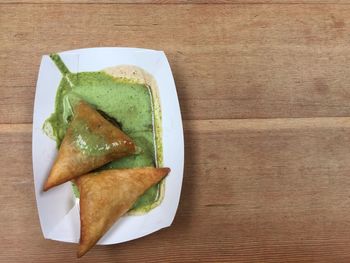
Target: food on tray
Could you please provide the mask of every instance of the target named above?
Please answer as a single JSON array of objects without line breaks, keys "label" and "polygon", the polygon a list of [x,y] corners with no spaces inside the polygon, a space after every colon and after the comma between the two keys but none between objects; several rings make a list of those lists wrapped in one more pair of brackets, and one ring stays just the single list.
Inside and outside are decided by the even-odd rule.
[{"label": "food on tray", "polygon": [[47,135],[56,140],[58,150],[58,154],[44,187],[45,191],[53,187],[71,180],[74,181],[73,188],[76,197],[80,197],[80,216],[81,232],[78,250],[78,258],[82,256],[93,247],[118,219],[126,213],[133,214],[144,214],[161,203],[164,192],[164,184],[162,179],[170,172],[170,168],[155,168],[162,166],[162,151],[160,123],[160,108],[156,90],[156,83],[150,75],[139,68],[131,66],[110,67],[102,71],[90,72],[71,73],[57,54],[50,56],[63,76],[56,95],[55,112],[46,121],[43,128]]},{"label": "food on tray", "polygon": [[97,242],[108,230],[115,222],[118,219],[130,209],[138,198],[148,189],[157,183],[170,172],[170,168],[135,168],[131,169],[117,169],[102,171],[103,172],[92,173],[79,177],[76,182],[80,192],[80,212],[81,232],[80,241],[78,249],[78,257],[83,256],[88,250],[94,246]]},{"label": "food on tray", "polygon": [[132,140],[124,133],[104,118],[93,108],[84,102],[79,101],[74,108],[74,116],[68,128],[64,138],[60,146],[58,154],[44,187],[45,191],[57,185],[61,184],[79,176],[87,173],[113,160],[135,153],[135,146]]},{"label": "food on tray", "polygon": [[[132,154],[110,162],[99,168],[99,170],[123,168],[146,167],[163,167],[161,127],[161,114],[156,81],[152,76],[140,68],[129,65],[110,67],[100,71],[72,73],[56,53],[49,56],[63,75],[56,94],[55,111],[46,121],[43,128],[46,134],[55,140],[59,149],[67,130],[74,115],[74,105],[81,100],[91,105],[105,118],[125,133],[134,142],[138,149],[136,154]],[[137,214],[143,214],[160,204],[163,198],[165,184],[161,181],[146,191],[135,203],[130,213]],[[77,188],[73,187],[76,197],[80,196]]]}]

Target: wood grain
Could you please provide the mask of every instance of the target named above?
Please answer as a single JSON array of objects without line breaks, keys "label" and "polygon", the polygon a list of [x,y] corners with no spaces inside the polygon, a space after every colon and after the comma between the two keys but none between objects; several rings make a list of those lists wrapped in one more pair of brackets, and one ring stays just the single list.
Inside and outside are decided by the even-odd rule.
[{"label": "wood grain", "polygon": [[[179,210],[172,227],[135,241],[113,246],[100,246],[95,248],[83,258],[84,262],[141,262],[145,260],[155,262],[330,262],[349,262],[350,236],[350,203],[349,192],[350,184],[348,155],[350,146],[350,118],[320,118],[314,119],[237,120],[185,121],[186,159],[183,190]],[[2,170],[0,189],[1,246],[0,262],[74,262],[76,245],[44,240],[41,233],[35,203],[31,165],[31,125],[20,125],[17,130],[0,124],[0,145],[7,151],[0,159]],[[10,165],[15,160],[18,165]],[[10,132],[11,128],[19,132]]]},{"label": "wood grain", "polygon": [[36,0],[0,0],[0,5],[1,3],[10,4],[48,4],[87,4],[172,4],[212,4],[251,4],[321,4],[349,4],[350,2],[349,0],[117,0],[101,0],[97,1],[91,0],[80,0],[76,1],[72,0],[42,0],[44,1]]},{"label": "wood grain", "polygon": [[117,4],[95,5],[65,4],[51,5],[27,4],[23,5],[4,4],[0,6],[0,43],[2,51],[0,55],[0,72],[6,76],[2,81],[0,108],[0,123],[31,123],[35,86],[41,55],[56,51],[85,47],[102,46],[133,46],[165,50],[173,70],[176,82],[184,119],[207,119],[350,116],[349,102],[350,92],[347,87],[350,80],[350,69],[347,64],[350,59],[350,6],[346,5],[190,5],[128,5]]},{"label": "wood grain", "polygon": [[119,1],[63,0],[0,0],[0,147],[0,248],[0,262],[75,262],[76,245],[46,240],[42,237],[35,201],[31,159],[31,136],[34,93],[40,59],[43,54],[77,48],[100,46],[131,46],[165,50],[174,74],[184,119],[185,141],[185,174],[179,210],[172,226],[141,239],[117,245],[96,247],[80,261],[85,262],[304,262],[350,262],[350,161],[350,89],[350,70],[348,63],[350,56],[350,0],[189,0],[123,0]]}]

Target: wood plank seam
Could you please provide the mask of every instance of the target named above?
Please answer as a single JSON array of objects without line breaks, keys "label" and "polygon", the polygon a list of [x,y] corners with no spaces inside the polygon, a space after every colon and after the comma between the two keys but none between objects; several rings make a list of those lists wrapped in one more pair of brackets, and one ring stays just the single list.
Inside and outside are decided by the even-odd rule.
[{"label": "wood plank seam", "polygon": [[[191,130],[198,130],[210,132],[214,132],[220,130],[243,130],[247,129],[260,130],[292,129],[305,128],[311,129],[328,128],[328,127],[335,128],[350,128],[350,117],[311,117],[309,118],[278,118],[256,119],[223,119],[201,120],[183,120],[184,131]],[[6,124],[0,124],[0,133],[21,132],[28,132],[32,130],[32,123],[22,123]]]}]

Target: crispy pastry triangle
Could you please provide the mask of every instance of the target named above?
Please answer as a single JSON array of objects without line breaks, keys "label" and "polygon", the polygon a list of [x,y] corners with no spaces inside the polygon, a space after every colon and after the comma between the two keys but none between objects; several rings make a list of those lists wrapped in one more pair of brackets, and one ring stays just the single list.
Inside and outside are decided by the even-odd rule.
[{"label": "crispy pastry triangle", "polygon": [[81,101],[74,107],[74,117],[68,128],[65,136],[59,149],[58,155],[55,161],[48,178],[44,186],[44,191],[91,171],[113,160],[135,153],[135,145],[131,139],[119,129],[104,118],[94,109],[86,103]]},{"label": "crispy pastry triangle", "polygon": [[91,173],[80,177],[76,180],[80,193],[80,211],[81,233],[77,256],[81,257],[98,242],[98,241],[110,228],[115,222],[118,219],[129,210],[138,198],[149,188],[158,182],[170,172],[170,168],[135,168],[133,169],[121,169],[107,170],[97,173]]}]

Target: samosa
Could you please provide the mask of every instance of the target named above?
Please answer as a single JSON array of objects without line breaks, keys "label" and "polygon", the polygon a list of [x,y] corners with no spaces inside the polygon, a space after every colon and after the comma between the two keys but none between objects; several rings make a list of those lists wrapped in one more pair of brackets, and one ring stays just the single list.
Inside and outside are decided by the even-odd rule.
[{"label": "samosa", "polygon": [[98,241],[110,228],[116,221],[130,209],[137,199],[148,189],[157,183],[170,172],[170,168],[149,168],[118,169],[110,170],[105,170],[101,172],[91,173],[80,177],[76,180],[80,193],[80,211],[81,233],[77,256],[81,257],[98,242]]},{"label": "samosa", "polygon": [[100,113],[83,101],[79,101],[74,108],[74,116],[68,128],[59,150],[58,154],[44,187],[44,192],[57,185],[64,183],[89,172],[113,160],[129,155],[134,154],[136,150],[136,146],[128,136],[115,126],[104,118]]}]

